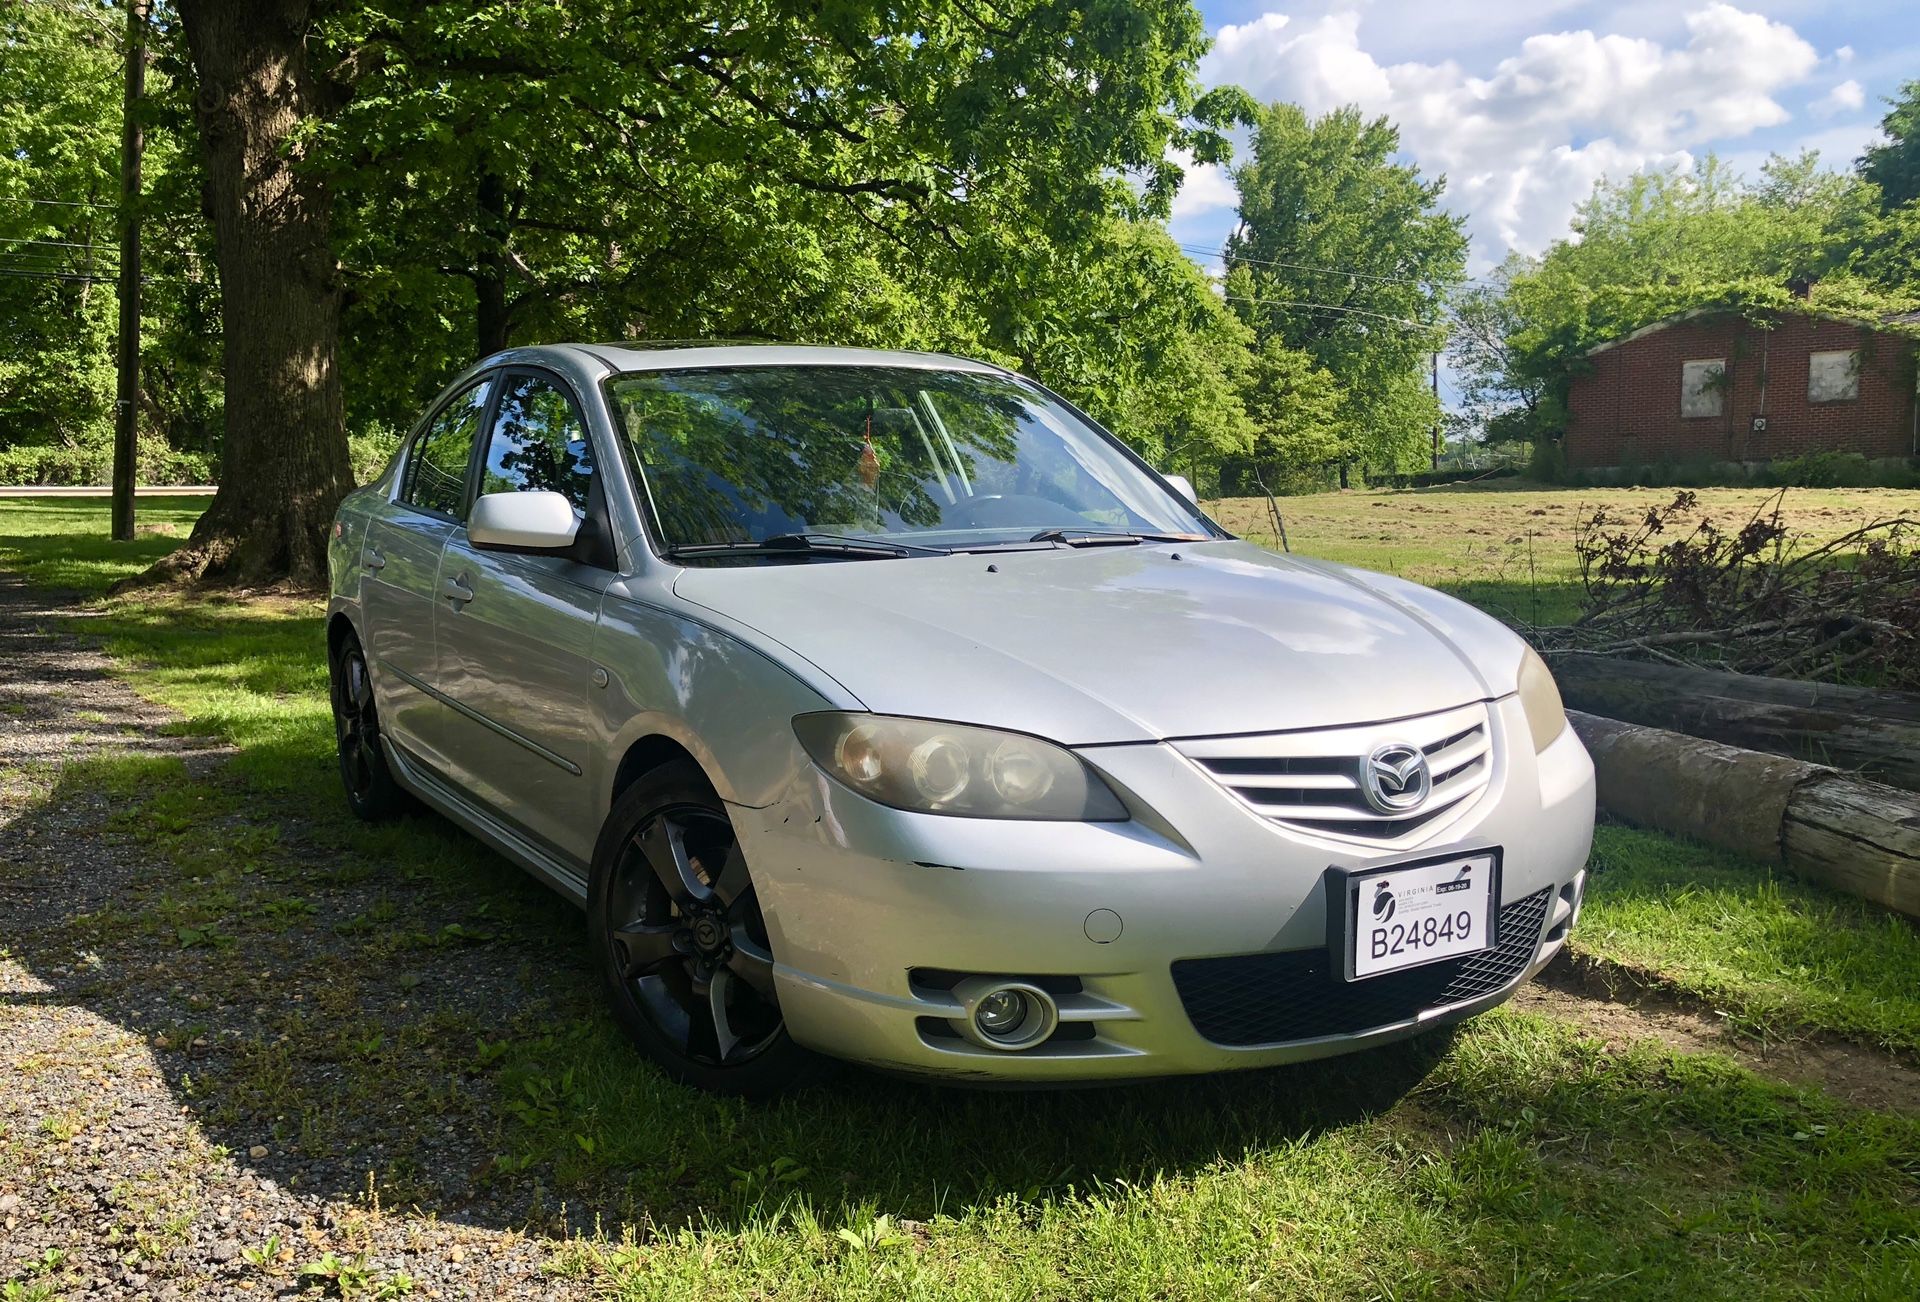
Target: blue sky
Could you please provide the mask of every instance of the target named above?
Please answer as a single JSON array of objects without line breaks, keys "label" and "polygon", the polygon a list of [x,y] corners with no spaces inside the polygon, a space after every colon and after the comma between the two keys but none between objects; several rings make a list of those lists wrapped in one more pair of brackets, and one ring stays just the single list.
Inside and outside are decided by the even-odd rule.
[{"label": "blue sky", "polygon": [[[1623,175],[1647,166],[1685,166],[1710,151],[1751,172],[1771,153],[1818,147],[1829,166],[1845,167],[1876,134],[1887,96],[1920,72],[1920,0],[1632,0],[1610,4],[1576,0],[1265,0],[1199,0],[1216,44],[1200,69],[1204,80],[1242,84],[1262,99],[1287,99],[1318,113],[1350,102],[1400,123],[1406,157],[1449,179],[1449,205],[1467,216],[1476,273],[1497,262],[1513,247],[1535,253],[1564,232],[1573,206],[1601,175]],[[1231,186],[1215,169],[1195,168],[1176,205],[1174,232],[1183,243],[1217,249],[1233,225]]]}]

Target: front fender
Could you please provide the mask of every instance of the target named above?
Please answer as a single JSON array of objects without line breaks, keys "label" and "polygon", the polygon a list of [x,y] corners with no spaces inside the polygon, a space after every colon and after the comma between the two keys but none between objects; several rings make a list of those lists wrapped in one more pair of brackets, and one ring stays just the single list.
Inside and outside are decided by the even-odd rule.
[{"label": "front fender", "polygon": [[[810,666],[789,666],[775,648],[763,648],[708,621],[622,591],[617,584],[604,600],[596,641],[595,662],[608,673],[608,684],[599,692],[601,722],[610,757],[622,756],[637,742],[654,735],[670,739],[696,758],[722,799],[734,805],[758,808],[774,803],[811,765],[789,725],[794,715],[823,709],[863,707],[830,680],[812,683],[802,676]],[[609,768],[601,813],[611,804],[614,768]]]}]

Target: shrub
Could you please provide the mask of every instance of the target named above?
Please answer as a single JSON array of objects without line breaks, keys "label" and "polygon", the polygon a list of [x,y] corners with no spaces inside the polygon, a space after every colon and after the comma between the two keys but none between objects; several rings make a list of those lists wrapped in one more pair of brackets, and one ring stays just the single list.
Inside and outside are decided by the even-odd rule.
[{"label": "shrub", "polygon": [[[96,486],[110,483],[112,475],[112,445],[103,443],[78,446],[40,445],[0,448],[0,485]],[[141,484],[163,486],[212,483],[215,479],[215,462],[205,454],[174,450],[161,439],[146,436],[139,441],[136,452],[136,479]]]},{"label": "shrub", "polygon": [[1559,440],[1543,437],[1533,443],[1526,477],[1539,483],[1554,484],[1563,482],[1568,477],[1568,468],[1563,447]]},{"label": "shrub", "polygon": [[1775,486],[1828,488],[1839,487],[1864,487],[1875,483],[1875,467],[1860,453],[1835,450],[1823,450],[1798,457],[1779,459],[1769,464],[1764,473],[1768,482]]},{"label": "shrub", "polygon": [[389,426],[376,422],[348,435],[349,457],[355,485],[365,485],[379,476],[391,461],[401,442],[401,435]]}]

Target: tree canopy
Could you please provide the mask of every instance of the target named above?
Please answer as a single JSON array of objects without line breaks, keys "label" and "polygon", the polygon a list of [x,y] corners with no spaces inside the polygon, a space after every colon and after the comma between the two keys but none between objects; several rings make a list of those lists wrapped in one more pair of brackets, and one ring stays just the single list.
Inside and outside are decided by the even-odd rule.
[{"label": "tree canopy", "polygon": [[1885,141],[1868,147],[1859,161],[1861,175],[1880,189],[1883,206],[1890,211],[1920,200],[1920,79],[1905,82],[1896,98],[1890,100],[1890,110],[1881,122]]},{"label": "tree canopy", "polygon": [[1269,343],[1299,351],[1338,384],[1337,422],[1268,435],[1290,457],[1323,456],[1390,467],[1418,463],[1441,411],[1427,384],[1427,361],[1444,342],[1446,299],[1464,278],[1467,243],[1458,217],[1440,210],[1444,179],[1427,180],[1411,165],[1396,161],[1401,142],[1392,122],[1347,108],[1313,119],[1293,104],[1274,104],[1258,112],[1248,159],[1233,171],[1241,220],[1226,248],[1226,300],[1253,331],[1267,360]]},{"label": "tree canopy", "polygon": [[[926,5],[910,13],[886,4],[738,3],[699,10],[526,0],[511,4],[345,5],[320,31],[353,83],[346,105],[316,129],[317,159],[341,200],[340,246],[356,318],[396,323],[423,299],[439,305],[422,334],[459,359],[521,340],[563,337],[752,337],[955,348],[988,353],[1043,375],[1083,378],[1075,356],[1120,343],[1121,364],[1139,371],[1141,346],[1101,333],[1104,312],[1129,312],[1128,283],[1173,273],[1132,231],[1165,213],[1178,179],[1169,145],[1210,160],[1225,150],[1215,127],[1237,101],[1199,94],[1192,70],[1205,41],[1198,16],[1186,1]],[[348,349],[377,370],[394,360],[367,353],[378,332],[353,324]],[[1177,310],[1156,324],[1185,328]]]}]

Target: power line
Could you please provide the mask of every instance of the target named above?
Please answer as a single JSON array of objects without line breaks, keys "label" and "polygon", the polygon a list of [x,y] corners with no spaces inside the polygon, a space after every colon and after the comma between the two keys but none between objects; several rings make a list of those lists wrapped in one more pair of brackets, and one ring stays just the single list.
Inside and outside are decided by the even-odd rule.
[{"label": "power line", "polygon": [[30,197],[0,196],[0,202],[8,203],[113,210],[117,205],[95,202],[62,200]]},{"label": "power line", "polygon": [[87,250],[104,250],[117,253],[116,245],[105,243],[81,243],[66,241],[37,239],[24,237],[0,239],[0,245],[27,245]]},{"label": "power line", "polygon": [[88,51],[99,54],[119,53],[121,47],[118,42],[89,46],[82,42],[69,43],[10,40],[0,35],[0,54],[17,51],[21,52],[71,54],[80,51]]},{"label": "power line", "polygon": [[[75,271],[46,269],[33,267],[23,264],[0,264],[0,278],[36,279],[83,282],[97,284],[113,284],[116,278],[112,275],[98,275]],[[142,284],[188,284],[195,283],[180,277],[166,276],[141,276]]]},{"label": "power line", "polygon": [[0,278],[75,281],[90,283],[110,283],[112,278],[78,273],[38,270],[29,270],[6,267],[0,267]]},{"label": "power line", "polygon": [[1287,300],[1271,300],[1233,294],[1221,294],[1224,299],[1259,306],[1286,309],[1291,308],[1321,310],[1379,319],[1412,328],[1428,331],[1444,329],[1440,324],[1427,322],[1338,305]]},{"label": "power line", "polygon": [[[82,250],[106,251],[117,256],[118,250],[117,245],[97,242],[88,243],[38,239],[26,237],[0,238],[0,245],[31,245]],[[203,255],[189,250],[174,248],[154,249],[159,254],[193,260],[200,260]]]},{"label": "power line", "polygon": [[[66,268],[71,265],[71,255],[58,252],[27,249],[0,250],[0,258],[5,258],[16,264],[43,264]],[[105,269],[112,270],[111,260],[102,259],[101,263]]]},{"label": "power line", "polygon": [[[1363,272],[1342,268],[1272,259],[1262,259],[1235,253],[1232,260],[1258,265],[1273,266],[1380,282],[1424,285],[1428,283],[1415,277],[1395,276]],[[1180,243],[1181,250],[1193,254],[1200,254],[1226,263],[1227,250]]]}]

